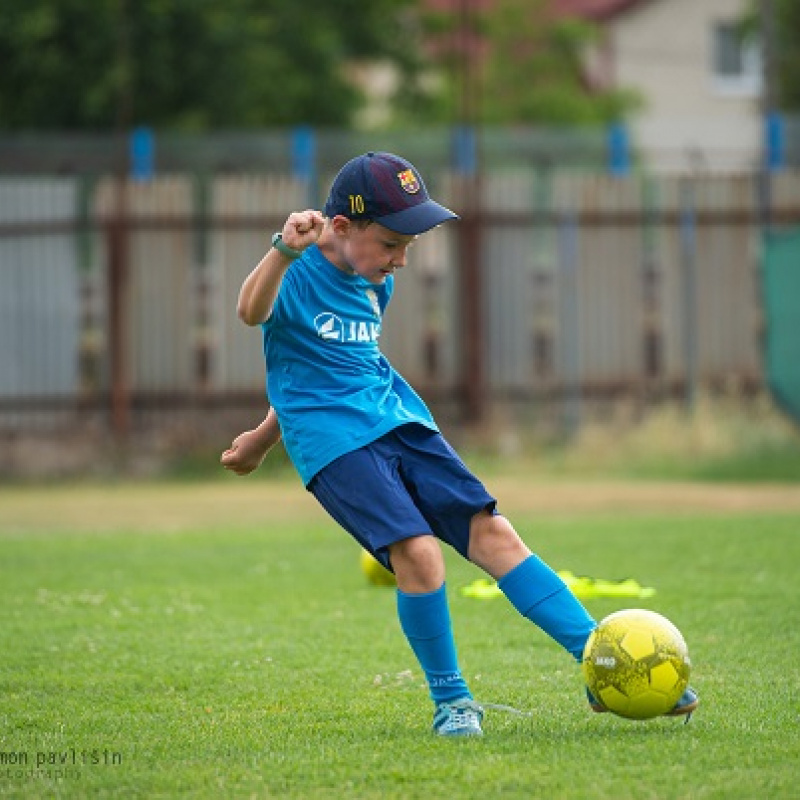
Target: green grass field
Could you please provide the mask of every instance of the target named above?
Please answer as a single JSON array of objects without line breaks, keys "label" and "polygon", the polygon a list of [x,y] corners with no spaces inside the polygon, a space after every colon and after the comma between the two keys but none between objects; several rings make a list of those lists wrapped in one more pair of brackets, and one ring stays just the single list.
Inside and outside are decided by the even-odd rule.
[{"label": "green grass field", "polygon": [[702,705],[688,726],[673,718],[638,723],[589,712],[578,670],[563,653],[501,600],[479,601],[461,596],[459,588],[480,576],[476,569],[448,554],[449,594],[462,665],[479,700],[532,712],[530,717],[490,709],[482,740],[439,741],[429,733],[431,707],[421,676],[396,622],[393,590],[368,586],[358,568],[358,549],[319,510],[295,482],[236,479],[194,484],[20,488],[0,490],[0,755],[0,795],[10,797],[385,798],[795,798],[800,796],[800,580],[800,487],[767,488],[675,486],[597,485],[526,484],[501,478],[491,485],[527,542],[554,567],[607,578],[633,576],[658,590],[649,601],[592,600],[586,605],[597,618],[630,604],[656,609],[679,625],[689,644]]}]

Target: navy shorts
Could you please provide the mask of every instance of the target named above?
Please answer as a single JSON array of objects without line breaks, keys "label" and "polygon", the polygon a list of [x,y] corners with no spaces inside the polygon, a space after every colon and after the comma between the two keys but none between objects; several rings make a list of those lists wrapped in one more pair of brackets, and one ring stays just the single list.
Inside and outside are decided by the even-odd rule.
[{"label": "navy shorts", "polygon": [[393,543],[415,536],[432,534],[467,558],[470,522],[474,515],[484,509],[496,514],[496,502],[439,433],[418,424],[407,424],[391,431],[372,443],[339,457],[318,472],[307,487],[327,512],[367,550],[390,570],[388,547]]}]

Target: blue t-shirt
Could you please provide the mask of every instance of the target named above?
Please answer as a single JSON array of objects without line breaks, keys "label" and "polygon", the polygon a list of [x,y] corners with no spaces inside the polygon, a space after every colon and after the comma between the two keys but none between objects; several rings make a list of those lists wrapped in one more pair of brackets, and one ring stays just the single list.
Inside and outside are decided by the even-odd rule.
[{"label": "blue t-shirt", "polygon": [[378,344],[382,317],[393,291],[393,276],[389,276],[383,285],[374,285],[357,275],[345,273],[326,259],[315,244],[288,267],[270,317],[263,325],[268,397],[278,417],[285,447],[303,482],[307,485],[316,473],[336,458],[363,446],[401,425],[414,421],[438,430],[427,406],[380,352]]}]

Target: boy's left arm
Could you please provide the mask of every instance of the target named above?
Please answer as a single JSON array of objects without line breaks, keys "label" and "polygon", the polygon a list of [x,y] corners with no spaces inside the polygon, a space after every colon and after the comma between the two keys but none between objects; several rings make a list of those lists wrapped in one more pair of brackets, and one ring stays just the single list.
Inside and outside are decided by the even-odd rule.
[{"label": "boy's left arm", "polygon": [[282,438],[277,416],[272,407],[266,417],[257,428],[243,432],[234,439],[230,448],[222,453],[220,460],[225,468],[239,475],[245,475],[249,474],[259,467],[269,451]]}]

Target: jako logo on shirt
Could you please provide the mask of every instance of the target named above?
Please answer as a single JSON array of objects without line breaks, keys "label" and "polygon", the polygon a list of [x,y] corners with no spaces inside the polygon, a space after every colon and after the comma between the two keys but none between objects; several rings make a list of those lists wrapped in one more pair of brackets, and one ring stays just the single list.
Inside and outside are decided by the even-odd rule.
[{"label": "jako logo on shirt", "polygon": [[314,323],[318,334],[322,339],[342,341],[344,337],[344,325],[341,319],[337,316],[329,312],[323,312],[315,318]]},{"label": "jako logo on shirt", "polygon": [[380,323],[350,321],[346,323],[333,313],[329,312],[323,312],[315,317],[314,322],[315,328],[319,337],[325,340],[344,342],[374,342],[378,340],[381,328]]}]

